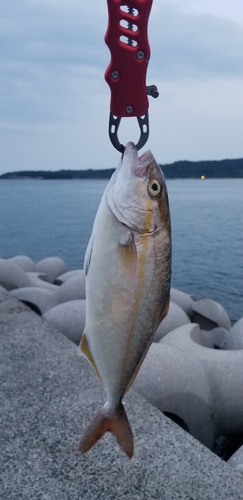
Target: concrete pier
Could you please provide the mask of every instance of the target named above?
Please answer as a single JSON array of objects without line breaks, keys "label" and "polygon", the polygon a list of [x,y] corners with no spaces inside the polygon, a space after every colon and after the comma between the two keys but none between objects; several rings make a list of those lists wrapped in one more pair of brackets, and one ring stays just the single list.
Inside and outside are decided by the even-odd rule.
[{"label": "concrete pier", "polygon": [[125,399],[127,414],[134,434],[135,452],[131,461],[123,454],[112,435],[105,435],[87,455],[82,456],[76,452],[76,446],[83,432],[105,401],[105,395],[100,383],[86,359],[77,355],[77,346],[25,305],[10,295],[4,288],[0,287],[0,476],[0,499],[5,500],[115,500],[148,500],[152,499],[169,500],[243,500],[243,475],[229,466],[156,409],[131,389]]}]

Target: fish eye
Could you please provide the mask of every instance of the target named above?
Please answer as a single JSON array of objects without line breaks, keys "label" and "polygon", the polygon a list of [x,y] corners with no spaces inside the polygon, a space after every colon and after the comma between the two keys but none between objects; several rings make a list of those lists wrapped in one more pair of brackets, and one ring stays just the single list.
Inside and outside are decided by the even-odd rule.
[{"label": "fish eye", "polygon": [[161,186],[159,182],[155,179],[152,179],[149,184],[148,188],[149,192],[152,196],[156,196],[160,194],[161,190]]}]

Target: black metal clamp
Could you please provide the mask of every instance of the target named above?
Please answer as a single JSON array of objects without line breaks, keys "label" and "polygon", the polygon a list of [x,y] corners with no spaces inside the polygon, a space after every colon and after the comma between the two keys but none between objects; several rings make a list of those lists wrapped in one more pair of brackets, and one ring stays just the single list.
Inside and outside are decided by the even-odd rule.
[{"label": "black metal clamp", "polygon": [[[109,126],[109,136],[112,144],[118,151],[123,153],[124,147],[120,142],[118,138],[118,129],[121,121],[121,117],[115,117],[110,111]],[[140,150],[146,143],[148,139],[149,135],[149,122],[148,111],[142,116],[138,116],[137,119],[140,130],[140,137],[138,142],[136,145],[137,150]],[[159,95],[158,89],[155,85],[151,85],[146,87],[147,95],[151,95],[153,98],[157,98]]]}]

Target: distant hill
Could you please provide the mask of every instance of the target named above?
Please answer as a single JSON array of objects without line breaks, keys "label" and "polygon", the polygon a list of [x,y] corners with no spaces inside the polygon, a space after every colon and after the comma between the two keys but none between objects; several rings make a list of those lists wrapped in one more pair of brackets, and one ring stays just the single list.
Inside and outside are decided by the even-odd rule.
[{"label": "distant hill", "polygon": [[199,178],[204,175],[206,179],[207,178],[243,178],[243,158],[241,159],[228,159],[217,161],[200,161],[196,162],[186,161],[181,161],[175,162],[171,164],[160,165],[164,173],[166,178]]},{"label": "distant hill", "polygon": [[[243,158],[241,159],[229,159],[217,161],[200,161],[196,162],[188,161],[178,161],[171,164],[160,165],[167,179],[180,178],[200,178],[201,176],[205,176],[205,178],[243,178]],[[26,178],[41,179],[109,179],[115,169],[91,170],[80,170],[38,171],[23,171],[6,173],[0,176],[0,179],[22,179]]]},{"label": "distant hill", "polygon": [[116,169],[89,170],[70,170],[48,171],[27,171],[11,172],[1,175],[0,179],[22,179],[31,178],[39,180],[40,179],[65,179],[63,180],[72,179],[109,179],[112,174]]}]

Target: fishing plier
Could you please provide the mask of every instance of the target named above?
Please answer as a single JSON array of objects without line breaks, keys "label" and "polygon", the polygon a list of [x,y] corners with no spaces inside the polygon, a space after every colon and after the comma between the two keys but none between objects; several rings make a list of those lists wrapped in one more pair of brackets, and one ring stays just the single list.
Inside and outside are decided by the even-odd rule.
[{"label": "fishing plier", "polygon": [[136,146],[138,150],[142,148],[148,140],[149,132],[149,125],[148,110],[149,104],[147,95],[157,98],[159,94],[156,85],[146,86],[146,73],[150,55],[150,47],[148,42],[147,31],[148,20],[153,0],[107,0],[108,8],[108,27],[105,37],[105,41],[111,53],[111,61],[105,73],[105,79],[109,86],[111,91],[109,129],[109,136],[113,145],[118,151],[123,152],[124,147],[120,142],[118,136],[118,130],[120,123],[122,117],[136,117],[140,130],[140,137]]}]

